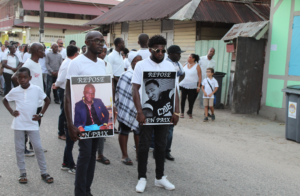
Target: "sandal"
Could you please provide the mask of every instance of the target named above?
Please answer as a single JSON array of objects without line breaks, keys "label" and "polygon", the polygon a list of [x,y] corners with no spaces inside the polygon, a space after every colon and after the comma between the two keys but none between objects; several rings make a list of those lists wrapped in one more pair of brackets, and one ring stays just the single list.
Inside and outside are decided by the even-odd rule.
[{"label": "sandal", "polygon": [[19,178],[19,183],[22,184],[26,184],[27,182],[27,180],[26,173],[22,173]]},{"label": "sandal", "polygon": [[182,113],[181,112],[180,118],[184,118],[184,114]]},{"label": "sandal", "polygon": [[52,178],[49,174],[45,173],[47,174],[42,174],[41,176],[42,180],[49,184],[54,182],[53,176]]},{"label": "sandal", "polygon": [[193,118],[192,114],[189,114],[189,119],[193,119]]},{"label": "sandal", "polygon": [[101,159],[96,159],[96,161],[106,165],[109,165],[110,163],[109,159],[107,159],[107,158],[103,156]]},{"label": "sandal", "polygon": [[125,158],[127,159],[122,159],[122,163],[124,163],[126,165],[133,165],[133,163],[131,159],[129,158]]}]

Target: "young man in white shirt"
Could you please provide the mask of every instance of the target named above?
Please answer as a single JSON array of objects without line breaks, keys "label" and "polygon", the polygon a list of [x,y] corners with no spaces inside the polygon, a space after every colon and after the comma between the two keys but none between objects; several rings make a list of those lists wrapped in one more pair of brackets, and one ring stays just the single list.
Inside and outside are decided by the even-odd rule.
[{"label": "young man in white shirt", "polygon": [[60,106],[61,112],[59,116],[58,123],[58,128],[60,132],[65,132],[66,140],[66,144],[64,152],[63,162],[62,165],[61,170],[68,171],[68,173],[75,174],[76,172],[75,164],[72,153],[74,143],[75,142],[70,139],[67,128],[67,124],[64,109],[64,95],[66,79],[67,72],[70,62],[78,56],[79,52],[77,47],[70,44],[67,48],[67,57],[63,62],[59,70],[57,79],[55,83],[53,83],[52,88],[57,90],[60,102]]},{"label": "young man in white shirt", "polygon": [[[19,183],[25,184],[27,181],[25,164],[24,155],[24,146],[25,134],[29,134],[28,135],[33,145],[40,170],[42,179],[47,183],[53,183],[53,179],[46,171],[47,168],[44,154],[40,139],[39,128],[37,121],[41,119],[46,111],[50,101],[42,90],[37,86],[29,83],[31,76],[30,71],[27,67],[23,67],[18,70],[18,81],[20,84],[19,86],[13,89],[7,94],[3,100],[3,103],[11,115],[15,117],[12,124],[11,128],[14,129],[15,147],[17,160],[17,164],[19,168],[20,172]],[[36,114],[36,108],[39,107],[41,100],[45,102],[43,109],[41,110],[39,114]],[[16,110],[12,109],[9,104],[9,101],[15,101],[16,105]]]},{"label": "young man in white shirt", "polygon": [[[74,126],[72,119],[72,114],[70,78],[73,76],[77,76],[82,75],[86,76],[91,75],[106,75],[105,65],[104,61],[96,57],[102,52],[105,41],[103,36],[100,32],[96,31],[91,31],[86,34],[85,41],[88,50],[85,54],[79,55],[76,59],[72,60],[69,66],[67,73],[66,81],[65,106],[65,112],[66,116],[69,135],[72,140],[75,141],[79,140],[79,154],[77,162],[76,174],[75,181],[75,196],[91,196],[91,187],[94,175],[96,159],[96,155],[97,147],[99,139],[97,138],[88,139],[80,140],[79,135],[81,134],[78,128]],[[113,101],[114,99],[114,93],[113,95]]]},{"label": "young man in white shirt", "polygon": [[121,54],[121,50],[122,52],[125,48],[124,41],[122,38],[116,38],[114,41],[115,48],[108,56],[108,61],[112,66],[113,71],[114,79],[115,84],[117,84],[119,78],[124,71],[124,63],[123,58]]},{"label": "young man in white shirt", "polygon": [[151,54],[148,48],[149,37],[148,35],[143,33],[144,34],[140,34],[138,38],[138,43],[140,46],[140,50],[138,52],[139,55],[142,56],[143,61],[145,59],[146,59],[151,56]]},{"label": "young man in white shirt", "polygon": [[213,79],[214,69],[212,68],[207,68],[206,73],[207,77],[202,81],[202,91],[204,95],[203,96],[204,101],[203,101],[205,108],[205,115],[204,122],[207,122],[208,120],[208,109],[209,107],[212,113],[211,117],[213,121],[215,120],[214,109],[214,95],[218,89],[219,86],[217,81],[214,77]]},{"label": "young man in white shirt", "polygon": [[63,40],[62,39],[58,39],[56,43],[57,43],[58,47],[58,53],[61,54],[63,61],[66,57],[67,58],[66,50],[63,45]]},{"label": "young man in white shirt", "polygon": [[[200,66],[202,74],[202,82],[206,77],[206,70],[207,68],[211,68],[215,69],[216,65],[216,61],[213,59],[212,59],[215,53],[215,49],[214,48],[210,48],[208,51],[208,54],[205,56],[200,57],[200,59],[198,63]],[[203,93],[204,92],[200,91],[200,107],[203,108]],[[208,117],[212,117],[211,116],[208,112]]]},{"label": "young man in white shirt", "polygon": [[[35,85],[39,87],[44,93],[44,87],[43,83],[42,72],[41,67],[39,63],[39,59],[43,57],[45,55],[44,51],[44,47],[39,43],[33,43],[31,46],[31,50],[32,54],[30,59],[28,59],[22,67],[25,67],[29,69],[31,73],[32,77],[30,83]],[[32,152],[28,152],[26,146],[25,147],[25,152],[26,156],[30,156],[33,154],[34,156],[33,150],[33,146],[32,148],[31,142],[29,142],[30,146],[29,151],[31,151]],[[39,101],[39,106],[36,113],[39,114],[42,109],[43,103],[43,101]],[[12,78],[12,79],[16,85],[17,83],[18,85],[17,74],[15,73]],[[41,124],[41,120],[39,120],[38,123]],[[27,143],[27,137],[26,135],[26,139],[25,143]]]},{"label": "young man in white shirt", "polygon": [[[168,130],[169,130],[169,125],[146,125],[145,115],[143,113],[141,103],[141,96],[139,91],[141,86],[143,83],[143,71],[175,71],[174,65],[168,61],[164,61],[164,55],[166,52],[165,47],[167,43],[165,38],[159,35],[154,35],[156,36],[151,37],[148,44],[151,55],[150,57],[144,60],[137,63],[133,74],[132,81],[132,85],[133,99],[137,112],[137,120],[140,126],[140,135],[138,155],[138,176],[139,180],[135,190],[138,192],[144,192],[147,182],[146,178],[148,154],[151,141],[152,134],[154,133],[155,139],[155,148],[156,170],[155,186],[162,187],[168,190],[174,190],[175,186],[167,180],[164,174],[164,170],[165,152]],[[176,126],[179,119],[179,100],[177,91],[176,90],[175,103],[175,113],[173,113],[171,121]]]}]

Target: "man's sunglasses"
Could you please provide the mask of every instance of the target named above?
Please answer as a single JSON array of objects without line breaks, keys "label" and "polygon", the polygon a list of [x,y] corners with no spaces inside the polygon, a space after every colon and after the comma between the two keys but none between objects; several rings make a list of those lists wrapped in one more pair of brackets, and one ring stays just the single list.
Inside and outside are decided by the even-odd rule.
[{"label": "man's sunglasses", "polygon": [[92,40],[90,39],[89,41],[95,42],[97,44],[103,44],[104,45],[105,44],[105,40],[98,40],[100,39]]},{"label": "man's sunglasses", "polygon": [[162,49],[155,49],[151,48],[151,50],[152,50],[157,53],[158,53],[162,52],[163,54],[167,52],[166,51],[165,49],[160,50]]}]

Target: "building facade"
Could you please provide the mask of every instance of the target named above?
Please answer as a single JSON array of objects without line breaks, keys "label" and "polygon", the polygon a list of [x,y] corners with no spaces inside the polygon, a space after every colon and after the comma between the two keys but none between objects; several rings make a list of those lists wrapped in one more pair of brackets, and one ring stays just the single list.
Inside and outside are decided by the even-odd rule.
[{"label": "building facade", "polygon": [[[114,0],[109,1],[110,4],[107,4],[108,1],[104,0],[93,0],[89,1],[85,0],[80,0],[70,1],[66,0],[56,1],[50,1],[46,0],[44,4],[44,9],[45,13],[44,24],[45,32],[42,41],[47,46],[49,46],[59,38],[63,40],[65,39],[65,35],[76,34],[84,32],[94,27],[81,26],[85,23],[108,11],[115,5],[119,3],[118,1]],[[39,41],[39,25],[40,17],[39,19],[40,1],[38,0],[0,0],[0,27],[1,41],[3,44],[5,40],[14,41],[21,43],[31,43]]]},{"label": "building facade", "polygon": [[266,62],[264,72],[262,105],[261,114],[280,121],[285,121],[286,105],[285,106],[286,97],[282,90],[283,89],[290,85],[300,85],[300,11],[300,0],[272,0],[271,5],[270,21],[269,40],[267,47]]}]

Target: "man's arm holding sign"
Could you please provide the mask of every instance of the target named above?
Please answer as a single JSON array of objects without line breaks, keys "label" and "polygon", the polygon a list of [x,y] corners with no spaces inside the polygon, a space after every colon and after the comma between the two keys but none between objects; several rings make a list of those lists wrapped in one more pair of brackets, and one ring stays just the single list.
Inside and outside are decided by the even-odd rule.
[{"label": "man's arm holding sign", "polygon": [[65,104],[64,106],[67,123],[68,129],[69,133],[68,131],[70,137],[72,141],[75,141],[80,140],[80,136],[79,138],[80,133],[79,129],[75,126],[74,125],[72,119],[72,113],[71,96],[71,86],[70,81],[71,80],[67,79],[65,91],[65,98],[64,102]]}]

